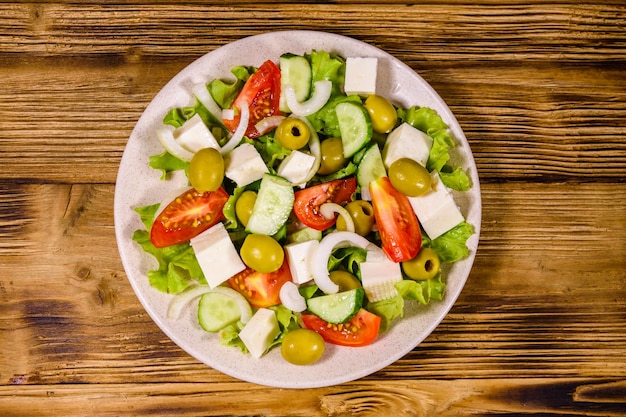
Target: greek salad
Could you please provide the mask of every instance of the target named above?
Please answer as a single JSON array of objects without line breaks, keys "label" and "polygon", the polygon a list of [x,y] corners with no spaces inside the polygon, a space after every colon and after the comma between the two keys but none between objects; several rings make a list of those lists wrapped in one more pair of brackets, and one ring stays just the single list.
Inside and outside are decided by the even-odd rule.
[{"label": "greek salad", "polygon": [[149,158],[149,166],[161,172],[162,181],[183,172],[186,186],[161,202],[135,209],[145,227],[134,232],[133,240],[158,261],[158,267],[146,273],[152,288],[172,295],[167,317],[178,321],[183,310],[192,306],[200,328],[217,336],[223,345],[234,346],[258,359],[277,345],[286,361],[300,365],[315,363],[323,354],[325,343],[356,347],[369,345],[403,316],[404,302],[428,303],[442,299],[445,288],[445,266],[468,256],[466,241],[475,232],[456,205],[451,190],[468,191],[472,183],[463,168],[451,165],[450,152],[455,144],[443,119],[433,110],[416,104],[404,109],[376,90],[376,79],[386,75],[378,71],[378,59],[367,57],[344,57],[326,51],[314,50],[301,55],[286,53],[257,67],[241,65],[231,69],[232,74],[193,86],[188,106],[169,109],[155,135],[165,150]]}]

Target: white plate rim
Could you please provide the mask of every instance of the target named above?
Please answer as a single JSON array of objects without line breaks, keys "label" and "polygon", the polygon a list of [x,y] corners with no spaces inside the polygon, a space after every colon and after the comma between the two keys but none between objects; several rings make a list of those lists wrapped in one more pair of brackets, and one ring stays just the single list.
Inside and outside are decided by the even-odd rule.
[{"label": "white plate rim", "polygon": [[[244,381],[280,388],[315,388],[335,385],[356,380],[376,372],[399,360],[417,346],[440,324],[454,304],[467,280],[474,261],[480,233],[482,204],[477,170],[468,142],[458,122],[444,101],[430,85],[411,68],[388,53],[370,44],[345,36],[326,32],[296,30],[264,33],[243,38],[211,51],[191,63],[171,79],[146,107],[131,134],[123,155],[117,177],[114,200],[114,223],[120,257],[132,288],[149,316],[170,339],[194,358],[223,373]],[[302,367],[289,364],[280,357],[279,348],[260,359],[241,354],[237,349],[220,346],[214,336],[202,331],[193,320],[193,309],[189,308],[178,322],[172,322],[166,318],[167,303],[172,296],[160,293],[147,284],[146,272],[155,265],[154,260],[142,251],[132,239],[133,231],[142,227],[133,207],[155,203],[180,185],[175,178],[165,183],[159,179],[160,173],[148,167],[147,157],[163,151],[153,134],[154,128],[159,125],[168,108],[189,104],[190,87],[196,82],[209,80],[216,77],[227,78],[234,65],[260,65],[266,58],[276,61],[281,52],[304,53],[314,49],[335,52],[345,56],[366,56],[379,58],[379,73],[389,74],[389,78],[379,77],[376,89],[402,106],[416,105],[435,108],[448,125],[457,145],[452,154],[452,160],[466,168],[473,183],[471,191],[455,194],[456,200],[466,218],[475,228],[475,234],[468,240],[469,256],[453,266],[448,275],[444,300],[425,306],[410,303],[405,310],[405,318],[395,323],[391,330],[369,347],[349,348],[328,345],[322,360],[313,365]]]}]

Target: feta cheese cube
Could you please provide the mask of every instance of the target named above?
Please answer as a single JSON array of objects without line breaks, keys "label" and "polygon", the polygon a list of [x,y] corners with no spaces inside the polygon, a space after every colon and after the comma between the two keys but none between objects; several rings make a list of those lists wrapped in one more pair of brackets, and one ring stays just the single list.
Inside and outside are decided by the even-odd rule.
[{"label": "feta cheese cube", "polygon": [[369,252],[366,261],[360,264],[361,278],[364,290],[370,302],[374,302],[383,300],[394,297],[398,294],[394,284],[403,279],[402,276],[400,264],[392,261],[383,254],[378,254]]},{"label": "feta cheese cube", "polygon": [[266,308],[260,308],[246,324],[239,334],[240,338],[253,357],[257,359],[261,357],[273,341],[279,335],[280,331],[276,315],[274,311]]},{"label": "feta cheese cube", "polygon": [[450,192],[440,180],[439,176],[435,171],[431,174],[433,186],[433,190],[421,196],[415,197],[409,197],[410,204],[415,212],[422,227],[430,239],[434,239],[461,223],[464,219]]},{"label": "feta cheese cube", "polygon": [[294,150],[281,162],[276,173],[292,183],[297,185],[305,182],[310,171],[312,170],[316,160],[315,156],[296,150]]},{"label": "feta cheese cube", "polygon": [[220,149],[220,145],[198,114],[197,114],[188,120],[180,127],[174,131],[174,136],[177,142],[185,149],[194,153],[203,148],[209,148]]},{"label": "feta cheese cube", "polygon": [[409,158],[414,160],[424,166],[426,165],[433,142],[432,138],[418,129],[405,122],[393,130],[388,136],[384,146],[382,154],[384,164],[388,169],[393,162],[401,158]]},{"label": "feta cheese cube", "polygon": [[361,57],[348,57],[346,60],[346,66],[344,90],[347,95],[355,94],[365,96],[376,93],[377,63],[377,58]]},{"label": "feta cheese cube", "polygon": [[269,171],[260,154],[252,144],[246,143],[240,145],[227,154],[224,161],[225,167],[225,176],[234,181],[238,187],[242,187],[262,178],[264,174],[269,172]]},{"label": "feta cheese cube", "polygon": [[227,280],[234,275],[244,270],[246,267],[240,257],[223,224],[220,222],[199,235],[191,239],[190,243],[195,253],[199,264],[204,274],[208,284],[211,288],[215,288]]},{"label": "feta cheese cube", "polygon": [[289,244],[285,246],[286,253],[290,270],[292,275],[292,280],[297,284],[304,284],[310,282],[313,278],[313,269],[311,263],[313,256],[319,245],[319,241],[315,240],[310,240],[302,242]]}]

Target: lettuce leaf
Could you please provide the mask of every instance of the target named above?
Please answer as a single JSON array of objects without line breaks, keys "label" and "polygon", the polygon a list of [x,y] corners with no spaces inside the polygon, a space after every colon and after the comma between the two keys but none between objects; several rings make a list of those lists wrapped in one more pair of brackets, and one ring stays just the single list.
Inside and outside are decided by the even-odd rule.
[{"label": "lettuce leaf", "polygon": [[469,250],[466,244],[467,239],[474,233],[474,229],[472,225],[464,221],[447,232],[433,240],[431,240],[426,236],[422,234],[422,245],[429,247],[436,252],[441,262],[453,263],[468,256]]},{"label": "lettuce leaf", "polygon": [[164,124],[173,126],[175,128],[179,128],[188,120],[197,114],[198,114],[205,124],[218,140],[225,136],[225,128],[219,118],[218,120],[219,115],[214,115],[201,103],[196,99],[193,105],[184,107],[170,109],[164,117],[163,122]]},{"label": "lettuce leaf", "polygon": [[328,270],[331,271],[338,269],[343,269],[351,273],[356,276],[360,277],[360,264],[366,260],[367,254],[367,250],[357,247],[344,247],[333,250],[328,262]]},{"label": "lettuce leaf", "polygon": [[150,229],[157,209],[159,204],[135,208],[147,230],[136,230],[133,235],[133,240],[139,244],[143,250],[154,257],[158,263],[158,268],[155,270],[150,270],[147,274],[150,285],[163,292],[173,294],[181,292],[191,284],[195,282],[206,284],[206,280],[192,248],[189,243],[183,243],[163,248],[156,248],[150,240]]},{"label": "lettuce leaf", "polygon": [[381,326],[379,332],[382,333],[386,332],[394,319],[402,317],[404,313],[404,299],[399,295],[395,297],[367,304],[367,310],[372,313],[380,317],[381,317]]},{"label": "lettuce leaf", "polygon": [[447,165],[446,164],[439,173],[439,177],[445,186],[454,190],[461,191],[468,191],[471,187],[471,181],[468,175],[463,169],[459,167],[454,169]]},{"label": "lettuce leaf", "polygon": [[405,279],[395,284],[395,286],[401,297],[407,300],[415,300],[425,305],[429,303],[432,300],[442,301],[445,289],[445,284],[442,280],[442,274],[440,273],[433,278],[423,281],[416,281],[409,279]]},{"label": "lettuce leaf", "polygon": [[165,180],[170,172],[179,170],[183,170],[187,171],[189,166],[188,162],[183,161],[166,151],[158,155],[154,155],[149,158],[149,166],[153,168],[161,171],[161,175],[160,179]]},{"label": "lettuce leaf", "polygon": [[312,82],[323,80],[330,80],[333,84],[332,94],[340,93],[340,86],[345,82],[345,60],[340,56],[323,51],[314,50],[309,54],[304,54],[311,64],[312,76]]},{"label": "lettuce leaf", "polygon": [[217,104],[223,109],[230,108],[233,102],[250,76],[256,71],[256,68],[244,66],[236,66],[231,69],[231,73],[236,77],[232,84],[220,79],[213,80],[206,86],[209,92]]},{"label": "lettuce leaf", "polygon": [[455,144],[448,130],[448,126],[438,114],[435,110],[427,107],[412,106],[408,109],[398,109],[397,112],[400,120],[407,123],[425,133],[433,138],[433,142],[426,168],[430,171],[435,170],[440,171],[450,158],[449,154],[449,150],[455,146]]},{"label": "lettuce leaf", "polygon": [[344,102],[353,102],[361,104],[362,102],[359,96],[354,95],[348,96],[341,95],[332,96],[327,103],[322,108],[312,115],[308,116],[309,121],[315,130],[329,137],[340,137],[341,135],[335,109],[338,104]]},{"label": "lettuce leaf", "polygon": [[259,153],[272,174],[276,174],[277,165],[292,152],[290,150],[284,147],[274,138],[273,134],[266,134],[251,142]]}]

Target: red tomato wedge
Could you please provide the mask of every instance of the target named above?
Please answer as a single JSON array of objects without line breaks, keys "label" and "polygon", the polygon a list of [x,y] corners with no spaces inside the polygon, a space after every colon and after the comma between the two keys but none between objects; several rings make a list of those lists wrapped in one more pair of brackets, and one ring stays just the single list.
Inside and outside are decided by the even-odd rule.
[{"label": "red tomato wedge", "polygon": [[371,313],[364,309],[360,309],[358,313],[348,322],[341,324],[330,324],[313,314],[303,314],[301,318],[306,327],[319,333],[326,342],[338,345],[356,347],[365,346],[373,342],[378,335],[380,327],[381,321],[380,317]]},{"label": "red tomato wedge", "polygon": [[250,303],[253,307],[258,308],[268,307],[280,304],[280,297],[279,295],[280,289],[284,283],[292,280],[292,279],[287,259],[286,258],[281,267],[276,271],[269,273],[262,273],[249,268],[235,275],[228,280],[228,284],[234,289],[243,295]]},{"label": "red tomato wedge", "polygon": [[155,247],[161,248],[188,241],[222,220],[224,216],[222,210],[229,197],[228,193],[221,187],[215,191],[202,193],[192,188],[186,191],[177,197],[162,210],[153,223],[150,234],[151,241]]},{"label": "red tomato wedge", "polygon": [[418,220],[407,197],[395,189],[387,177],[382,177],[371,182],[369,186],[376,224],[379,230],[383,250],[392,261],[399,262],[409,260],[415,257],[421,248],[421,232]]},{"label": "red tomato wedge", "polygon": [[323,203],[330,202],[341,204],[350,201],[352,195],[356,190],[356,178],[353,177],[348,179],[335,180],[306,188],[295,193],[294,212],[296,216],[302,223],[311,228],[318,230],[326,230],[335,224],[336,218],[329,219],[325,217],[320,213],[319,208]]},{"label": "red tomato wedge", "polygon": [[239,123],[241,106],[246,102],[249,107],[250,113],[250,117],[247,129],[244,135],[250,138],[256,138],[267,132],[258,132],[255,126],[259,121],[267,117],[280,113],[279,106],[280,93],[281,89],[280,80],[280,70],[274,62],[268,60],[263,63],[254,74],[252,74],[245,84],[243,88],[234,101],[231,107],[236,110],[236,116],[231,120],[222,120],[226,127],[234,133]]}]

